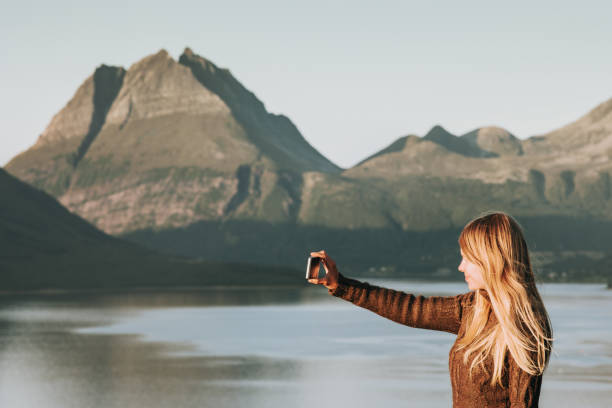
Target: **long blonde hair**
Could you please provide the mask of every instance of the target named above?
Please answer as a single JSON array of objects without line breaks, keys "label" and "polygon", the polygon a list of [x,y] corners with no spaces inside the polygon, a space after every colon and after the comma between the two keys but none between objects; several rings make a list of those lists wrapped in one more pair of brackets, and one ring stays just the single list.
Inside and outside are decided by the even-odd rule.
[{"label": "long blonde hair", "polygon": [[[552,343],[552,327],[547,313],[536,286],[526,243],[520,225],[508,214],[496,212],[486,214],[471,221],[465,226],[459,237],[459,245],[467,259],[481,268],[487,297],[478,289],[472,309],[468,313],[468,325],[464,336],[457,342],[458,349],[466,349],[463,360],[465,365],[473,354],[469,372],[479,365],[486,371],[484,362],[490,355],[493,359],[493,371],[490,384],[501,383],[504,367],[504,360],[508,351],[521,369],[530,374],[537,375],[542,374],[548,364]],[[492,310],[499,323],[490,329],[485,327]]]}]

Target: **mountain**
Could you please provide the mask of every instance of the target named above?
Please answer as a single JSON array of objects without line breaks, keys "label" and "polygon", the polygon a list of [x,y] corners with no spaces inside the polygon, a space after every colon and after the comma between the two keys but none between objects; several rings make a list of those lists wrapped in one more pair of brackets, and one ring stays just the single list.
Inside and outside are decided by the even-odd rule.
[{"label": "mountain", "polygon": [[496,155],[481,149],[475,141],[475,140],[467,138],[459,138],[445,130],[442,126],[436,125],[423,137],[423,140],[429,140],[443,147],[448,150],[459,154],[463,156],[472,157],[491,157]]},{"label": "mountain", "polygon": [[108,288],[228,285],[299,285],[302,281],[300,273],[287,268],[261,267],[250,265],[195,261],[175,256],[168,256],[126,241],[109,236],[79,217],[71,213],[50,196],[22,182],[0,169],[0,269],[0,292],[60,289],[97,289]]},{"label": "mountain", "polygon": [[299,204],[300,173],[311,170],[336,173],[341,170],[308,144],[288,118],[268,113],[262,103],[228,72],[187,49],[177,62],[164,50],[143,59],[128,68],[101,66],[86,80],[66,106],[57,114],[32,148],[14,158],[5,166],[11,173],[57,197],[61,203],[107,232],[116,234],[146,228],[181,227],[196,221],[212,219],[253,218],[275,221],[292,219]]},{"label": "mountain", "polygon": [[278,167],[294,170],[305,171],[311,170],[334,173],[339,172],[340,168],[331,162],[312,147],[303,137],[295,126],[286,116],[270,114],[266,110],[263,103],[252,93],[236,80],[227,69],[220,69],[211,62],[193,53],[190,48],[186,48],[184,52],[179,59],[179,63],[189,68],[197,80],[207,89],[219,96],[231,111],[233,116],[243,128],[254,145],[266,156],[274,161]]},{"label": "mountain", "polygon": [[481,157],[489,157],[512,156],[522,155],[524,153],[521,140],[506,130],[495,126],[490,126],[477,129],[462,135],[460,139],[468,142],[475,149],[479,149]]},{"label": "mountain", "polygon": [[586,114],[577,120],[567,125],[546,134],[539,136],[532,137],[526,140],[524,145],[528,153],[545,153],[550,152],[561,153],[574,151],[578,151],[585,155],[592,155],[596,157],[601,157],[610,158],[612,146],[612,97],[596,107]]},{"label": "mountain", "polygon": [[[608,100],[579,120],[548,134],[521,140],[502,128],[488,127],[478,129],[456,137],[438,125],[422,138],[415,137],[401,138],[356,166],[343,172],[343,176],[360,179],[393,181],[399,183],[407,177],[440,178],[447,184],[459,185],[470,181],[482,183],[483,195],[481,199],[498,208],[505,208],[515,213],[527,215],[587,215],[609,220],[612,216],[610,173],[612,172],[612,100]],[[490,203],[493,197],[499,197],[498,203]],[[526,191],[517,195],[517,186]]]},{"label": "mountain", "polygon": [[17,177],[53,195],[70,210],[106,232],[167,252],[219,261],[241,261],[287,265],[299,264],[308,251],[326,246],[344,258],[344,264],[351,271],[368,271],[385,266],[386,270],[413,274],[446,268],[456,260],[456,238],[463,225],[484,210],[504,210],[521,219],[546,263],[580,253],[595,260],[610,249],[602,244],[612,239],[612,188],[610,178],[612,171],[612,99],[571,124],[550,133],[522,140],[503,128],[490,125],[456,136],[437,124],[425,136],[405,135],[347,170],[339,168],[311,147],[288,118],[268,113],[263,103],[227,70],[219,67],[187,48],[176,62],[163,50],[127,68],[100,66],[54,118],[33,147],[13,159],[5,168]]}]

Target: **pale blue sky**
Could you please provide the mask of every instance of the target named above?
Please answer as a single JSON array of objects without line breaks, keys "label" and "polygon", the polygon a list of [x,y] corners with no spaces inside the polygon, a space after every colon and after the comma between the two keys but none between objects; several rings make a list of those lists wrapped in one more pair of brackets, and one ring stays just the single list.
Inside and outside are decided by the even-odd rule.
[{"label": "pale blue sky", "polygon": [[127,67],[143,57],[164,48],[177,59],[185,46],[228,69],[264,102],[270,112],[287,114],[313,146],[342,167],[350,166],[409,132],[421,136],[438,123],[457,135],[488,124],[502,126],[522,138],[551,131],[572,121],[612,96],[612,4],[604,1],[451,1],[265,1],[113,1],[30,1],[10,2],[1,0],[0,34],[0,165],[32,145],[54,115],[66,104],[81,83],[101,63]]}]

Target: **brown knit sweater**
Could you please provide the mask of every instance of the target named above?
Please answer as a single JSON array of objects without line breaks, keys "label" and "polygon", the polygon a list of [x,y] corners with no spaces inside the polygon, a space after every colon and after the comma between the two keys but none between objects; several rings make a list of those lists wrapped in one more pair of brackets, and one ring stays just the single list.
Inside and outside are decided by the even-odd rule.
[{"label": "brown knit sweater", "polygon": [[[455,334],[459,340],[466,332],[465,311],[471,306],[475,296],[481,295],[488,298],[486,291],[472,292],[450,297],[433,296],[429,297],[418,296],[376,286],[344,277],[340,274],[338,287],[328,291],[333,295],[342,298],[396,322],[413,327],[444,331]],[[541,375],[535,376],[528,374],[518,367],[511,355],[507,353],[504,372],[502,376],[502,386],[490,384],[490,377],[480,368],[474,368],[471,379],[468,373],[470,367],[462,362],[464,350],[456,351],[457,340],[449,352],[449,364],[454,408],[514,407],[537,407],[542,379]],[[488,373],[492,373],[493,362],[490,356],[485,365]],[[486,327],[498,324],[492,312]]]}]

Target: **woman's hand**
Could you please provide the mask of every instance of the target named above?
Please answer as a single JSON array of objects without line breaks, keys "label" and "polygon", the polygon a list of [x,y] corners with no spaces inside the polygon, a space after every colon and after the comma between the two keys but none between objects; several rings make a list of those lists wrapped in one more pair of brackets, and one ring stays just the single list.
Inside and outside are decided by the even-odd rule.
[{"label": "woman's hand", "polygon": [[338,285],[338,273],[336,265],[334,261],[328,256],[324,250],[317,252],[311,252],[310,255],[312,257],[317,257],[322,258],[323,264],[326,270],[326,274],[324,278],[320,279],[315,278],[313,279],[308,279],[308,282],[315,284],[321,284],[330,289],[335,289]]}]

